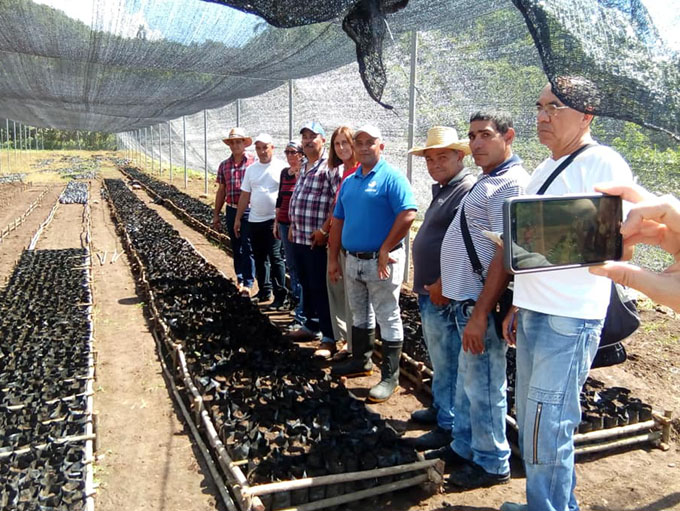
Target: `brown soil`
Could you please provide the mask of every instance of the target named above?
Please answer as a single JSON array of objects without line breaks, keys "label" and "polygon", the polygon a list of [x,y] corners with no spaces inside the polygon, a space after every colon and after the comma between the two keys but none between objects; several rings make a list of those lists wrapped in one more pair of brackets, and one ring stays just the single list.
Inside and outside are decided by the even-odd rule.
[{"label": "brown soil", "polygon": [[[111,253],[121,251],[121,245],[110,218],[107,204],[99,199],[99,183],[93,181],[91,189],[93,251],[108,254],[105,265],[93,256],[93,271],[95,294],[95,335],[98,354],[95,405],[98,416],[99,449],[95,477],[99,485],[96,504],[99,509],[163,509],[172,510],[217,508],[214,488],[168,394],[138,293],[125,254],[111,265]],[[669,451],[665,452],[657,448],[627,449],[605,456],[593,455],[579,461],[577,495],[583,510],[602,511],[680,510],[680,427],[676,427]],[[630,360],[621,366],[593,371],[593,376],[609,385],[624,386],[658,410],[671,410],[676,418],[680,412],[680,320],[673,312],[643,301],[643,326],[627,344]],[[430,496],[417,489],[400,492],[379,501],[377,508],[388,510],[418,509],[432,511],[442,509],[488,511],[497,509],[503,501],[524,501],[524,481],[520,462],[513,458],[513,479],[509,484],[495,488]],[[403,379],[401,388],[393,399],[371,407],[390,420],[394,428],[409,436],[422,433],[408,419],[410,412],[428,402],[427,396],[418,393]],[[59,248],[78,245],[82,228],[81,218],[82,206],[60,207],[51,227],[45,231],[38,248]],[[56,200],[56,195],[33,213],[27,223],[0,244],[0,278],[8,276],[21,251]],[[182,223],[162,207],[150,204],[206,257],[229,277],[234,278],[231,260],[222,250]],[[378,373],[370,377],[347,381],[347,385],[360,398],[365,397],[368,387],[378,381]],[[189,192],[198,197],[204,191],[201,179],[190,181]],[[24,200],[13,199],[11,208],[21,214]],[[270,318],[281,325],[291,319],[283,313]],[[215,196],[211,182],[209,196],[203,199],[210,204]],[[116,171],[107,170],[106,177],[120,177]],[[183,189],[181,175],[173,183]],[[356,504],[351,509],[365,509],[366,505]],[[151,201],[141,192],[139,197]]]},{"label": "brown soil", "polygon": [[[623,449],[613,454],[580,457],[576,470],[578,479],[577,494],[582,510],[604,511],[663,510],[680,509],[680,421],[676,420],[676,432],[668,452],[655,448]],[[642,328],[626,343],[630,361],[617,367],[595,370],[591,375],[609,385],[629,387],[634,395],[651,404],[658,411],[671,410],[676,418],[680,412],[680,395],[676,389],[680,388],[680,317],[671,311],[643,299],[641,303],[643,322]],[[483,511],[497,509],[505,501],[523,502],[525,482],[521,462],[513,457],[512,464],[513,478],[509,484],[499,487],[456,493],[443,493],[429,497],[418,490],[399,493],[381,502],[382,510],[422,509],[430,511],[442,509]],[[410,383],[403,379],[396,398],[370,407],[390,420],[391,425],[406,436],[415,436],[427,431],[408,421],[411,411],[429,403],[427,394],[416,392]],[[203,178],[190,180],[186,190],[183,186],[183,180],[172,181],[181,190],[210,204],[214,203],[215,185],[209,180],[209,194],[205,197]],[[346,384],[358,398],[365,398],[369,388],[379,380],[378,372],[369,377],[349,380]],[[182,235],[194,242],[186,233],[186,227],[167,212],[162,216],[174,225]],[[218,260],[211,261],[221,269],[231,268],[231,263],[222,257]],[[289,319],[280,315],[271,317],[276,323],[283,323]],[[169,182],[167,172],[160,178]],[[305,345],[311,354],[314,346]],[[360,503],[351,509],[363,509]]]}]

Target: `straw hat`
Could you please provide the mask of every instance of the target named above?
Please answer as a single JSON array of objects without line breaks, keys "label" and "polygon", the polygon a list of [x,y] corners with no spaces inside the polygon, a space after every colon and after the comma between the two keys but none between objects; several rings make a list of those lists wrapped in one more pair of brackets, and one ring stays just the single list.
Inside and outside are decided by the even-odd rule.
[{"label": "straw hat", "polygon": [[407,152],[417,156],[423,156],[426,149],[437,149],[444,148],[462,151],[466,155],[471,154],[468,141],[459,140],[457,132],[454,128],[443,126],[434,126],[428,130],[426,142],[424,147],[414,147]]},{"label": "straw hat", "polygon": [[228,140],[235,140],[239,139],[244,140],[246,147],[252,145],[252,138],[247,136],[242,128],[237,127],[230,129],[228,136],[222,140],[226,145]]}]

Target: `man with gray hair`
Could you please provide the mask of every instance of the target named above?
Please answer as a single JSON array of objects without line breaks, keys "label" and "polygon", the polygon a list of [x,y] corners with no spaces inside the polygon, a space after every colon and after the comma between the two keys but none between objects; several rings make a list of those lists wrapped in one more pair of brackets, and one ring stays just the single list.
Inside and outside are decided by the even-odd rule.
[{"label": "man with gray hair", "polygon": [[[520,444],[525,467],[527,504],[504,503],[502,511],[570,511],[579,509],[574,492],[575,484],[573,435],[581,420],[580,394],[598,348],[600,336],[610,298],[611,282],[604,277],[591,274],[586,267],[515,275],[513,307],[506,318],[503,329],[505,340],[517,346],[516,405]],[[552,155],[536,168],[527,187],[527,193],[537,193],[547,182],[546,195],[556,195],[592,193],[598,183],[615,182],[619,185],[632,184],[632,173],[627,163],[617,152],[594,141],[590,132],[593,115],[587,113],[595,104],[591,101],[596,91],[587,81],[576,78],[558,78],[557,83],[573,95],[584,111],[579,111],[565,105],[549,83],[543,88],[536,103],[538,140],[550,149]],[[560,166],[573,156],[573,160],[560,170]]]},{"label": "man with gray hair", "polygon": [[346,251],[345,281],[353,322],[352,332],[353,346],[351,357],[332,368],[332,374],[347,377],[371,374],[373,365],[371,359],[375,337],[376,320],[380,327],[383,344],[382,353],[381,381],[369,390],[368,400],[374,402],[386,401],[398,387],[399,364],[403,342],[403,328],[400,314],[399,297],[405,262],[404,238],[415,218],[417,208],[410,184],[403,174],[389,165],[381,156],[384,146],[380,130],[374,126],[364,126],[354,132],[355,153],[360,164],[355,173],[347,177],[341,188],[333,214],[332,231],[328,265],[329,278],[335,283],[342,276],[338,258],[342,246]]}]

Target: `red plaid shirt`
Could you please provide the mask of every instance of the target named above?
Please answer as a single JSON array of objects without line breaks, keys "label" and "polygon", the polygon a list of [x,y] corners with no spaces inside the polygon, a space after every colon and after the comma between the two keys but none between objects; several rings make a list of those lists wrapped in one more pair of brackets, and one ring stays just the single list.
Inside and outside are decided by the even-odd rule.
[{"label": "red plaid shirt", "polygon": [[218,168],[216,180],[218,184],[225,184],[226,192],[225,201],[228,206],[237,206],[240,198],[241,186],[247,167],[251,165],[255,160],[254,154],[246,153],[240,165],[236,165],[234,161],[233,155],[221,162]]},{"label": "red plaid shirt", "polygon": [[326,155],[322,154],[319,160],[307,170],[308,164],[304,165],[297,180],[289,206],[289,217],[293,226],[293,242],[306,245],[311,245],[311,234],[320,228],[328,217],[335,200],[336,193],[340,184],[340,176],[337,168],[328,169]]}]

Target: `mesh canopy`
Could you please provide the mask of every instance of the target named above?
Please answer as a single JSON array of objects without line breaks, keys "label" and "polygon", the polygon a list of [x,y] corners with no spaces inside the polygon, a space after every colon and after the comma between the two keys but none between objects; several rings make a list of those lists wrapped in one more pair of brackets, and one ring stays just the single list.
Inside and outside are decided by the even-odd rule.
[{"label": "mesh canopy", "polygon": [[[399,109],[399,101],[391,101],[390,65],[385,56],[412,29],[428,35],[443,29],[468,33],[468,38],[447,46],[446,53],[432,54],[440,61],[440,70],[457,77],[442,94],[472,97],[486,85],[479,79],[501,80],[505,69],[494,66],[494,55],[504,55],[503,65],[522,66],[537,53],[521,51],[535,45],[543,68],[566,102],[577,107],[583,98],[555,81],[559,75],[586,77],[596,94],[598,113],[660,129],[679,137],[679,55],[664,44],[640,0],[491,0],[484,2],[465,0],[314,0],[303,2],[287,0],[221,0],[217,3],[197,0],[95,0],[71,3],[65,0],[5,0],[0,3],[0,115],[35,126],[120,132],[151,125],[262,94],[285,84],[287,80],[315,76],[354,62],[352,81],[362,81],[371,97]],[[481,77],[479,66],[468,65],[477,45],[483,47],[487,68]],[[508,98],[507,92],[498,88],[491,93],[502,102]],[[401,45],[399,61],[407,61],[408,46]],[[471,67],[471,73],[460,73],[459,66]],[[367,98],[366,90],[360,90],[360,97]]]}]

